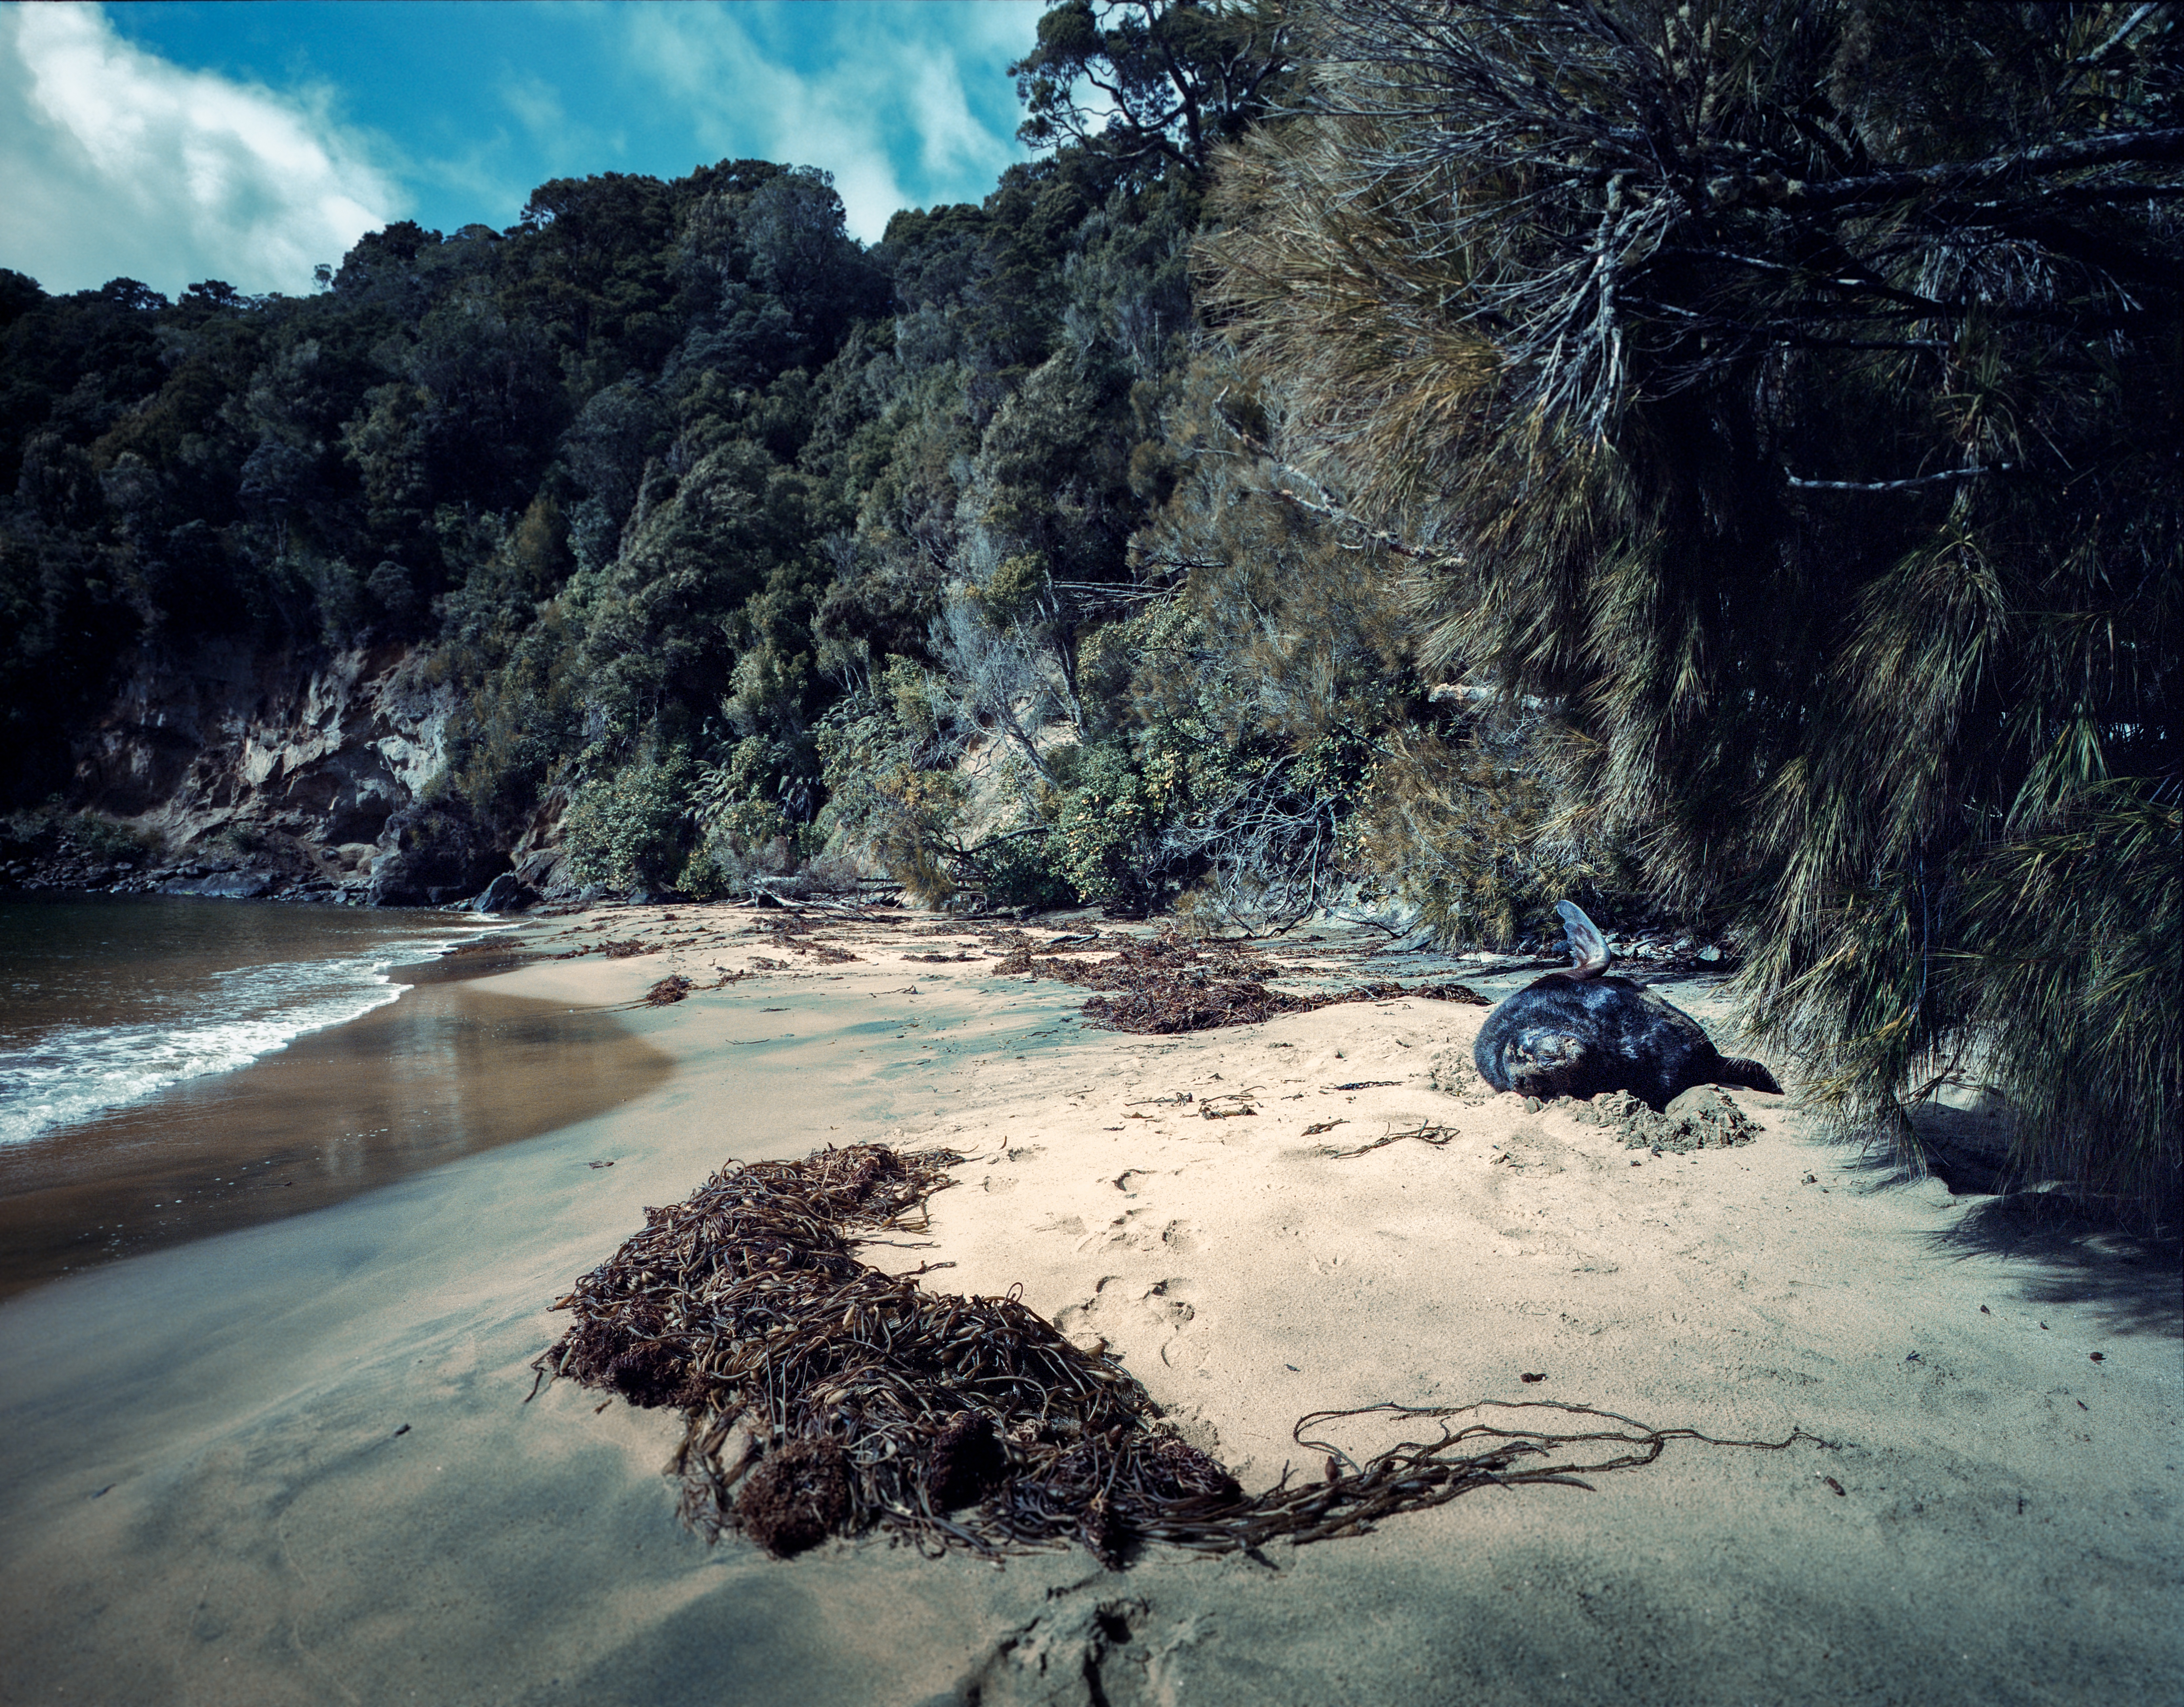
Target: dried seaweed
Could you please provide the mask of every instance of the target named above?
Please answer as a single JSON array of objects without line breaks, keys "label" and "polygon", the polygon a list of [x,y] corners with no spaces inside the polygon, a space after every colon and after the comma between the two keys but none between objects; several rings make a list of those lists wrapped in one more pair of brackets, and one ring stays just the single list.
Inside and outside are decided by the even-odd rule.
[{"label": "dried seaweed", "polygon": [[816,924],[798,914],[770,926],[753,927],[766,937],[771,947],[814,958],[822,964],[840,964],[858,961],[861,957],[816,937]]},{"label": "dried seaweed", "polygon": [[[1441,1504],[1477,1486],[1559,1483],[1654,1461],[1669,1438],[1707,1438],[1687,1430],[1657,1431],[1581,1406],[1536,1406],[1618,1426],[1566,1433],[1450,1421],[1485,1407],[1315,1413],[1296,1426],[1299,1443],[1327,1454],[1327,1480],[1247,1496],[1224,1467],[1167,1429],[1145,1389],[1112,1357],[1083,1352],[1014,1294],[995,1299],[936,1293],[856,1260],[851,1232],[906,1229],[960,1156],[862,1145],[722,1170],[682,1204],[646,1210],[646,1226],[557,1303],[577,1323],[532,1365],[541,1379],[566,1377],[643,1405],[680,1409],[687,1428],[672,1462],[683,1519],[710,1539],[738,1529],[778,1555],[797,1552],[826,1537],[887,1530],[932,1553],[960,1545],[988,1554],[1079,1542],[1110,1566],[1146,1542],[1216,1553],[1357,1533],[1384,1517]],[[1302,1431],[1345,1417],[1385,1414],[1439,1420],[1439,1440],[1402,1443],[1357,1465]],[[1613,1449],[1573,1465],[1554,1454],[1592,1445]]]},{"label": "dried seaweed", "polygon": [[660,945],[633,938],[624,940],[604,940],[597,943],[581,945],[548,957],[558,960],[584,957],[594,954],[600,954],[610,959],[626,959],[657,952]]},{"label": "dried seaweed", "polygon": [[1462,984],[1441,983],[1407,987],[1394,982],[1373,983],[1346,991],[1301,995],[1269,989],[1263,981],[1278,972],[1273,963],[1235,942],[1199,943],[1166,931],[1150,940],[1128,942],[1112,956],[1094,959],[1074,954],[1037,956],[1021,944],[994,969],[1000,975],[1034,973],[1102,992],[1084,1004],[1084,1015],[1104,1028],[1144,1034],[1169,1034],[1259,1023],[1280,1015],[1311,1011],[1330,1005],[1415,997],[1488,1006],[1486,999]]},{"label": "dried seaweed", "polygon": [[[1444,1147],[1460,1134],[1459,1128],[1429,1123],[1412,1128],[1390,1132],[1363,1145],[1346,1149],[1324,1146],[1320,1153],[1332,1159],[1345,1159],[1363,1154],[1402,1141],[1415,1139],[1435,1148]],[[1308,1135],[1324,1127],[1307,1128]]]}]

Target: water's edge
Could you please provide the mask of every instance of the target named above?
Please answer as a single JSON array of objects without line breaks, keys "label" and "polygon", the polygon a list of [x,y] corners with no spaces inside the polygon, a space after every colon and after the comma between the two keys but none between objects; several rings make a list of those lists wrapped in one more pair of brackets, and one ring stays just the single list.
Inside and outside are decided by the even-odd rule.
[{"label": "water's edge", "polygon": [[591,1117],[655,1087],[669,1073],[670,1059],[632,1033],[614,1015],[485,992],[472,985],[526,959],[520,937],[388,968],[394,996],[342,1022],[304,1033],[241,1066],[172,1083],[134,1105],[0,1148],[0,1298],[86,1267],[320,1208],[476,1151],[519,1141]]}]

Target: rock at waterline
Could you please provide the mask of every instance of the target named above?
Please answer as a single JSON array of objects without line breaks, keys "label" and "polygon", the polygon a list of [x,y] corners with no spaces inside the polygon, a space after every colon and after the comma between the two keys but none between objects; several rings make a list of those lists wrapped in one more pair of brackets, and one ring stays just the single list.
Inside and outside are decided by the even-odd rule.
[{"label": "rock at waterline", "polygon": [[510,870],[496,876],[471,904],[471,910],[481,914],[521,911],[535,904],[540,897]]}]

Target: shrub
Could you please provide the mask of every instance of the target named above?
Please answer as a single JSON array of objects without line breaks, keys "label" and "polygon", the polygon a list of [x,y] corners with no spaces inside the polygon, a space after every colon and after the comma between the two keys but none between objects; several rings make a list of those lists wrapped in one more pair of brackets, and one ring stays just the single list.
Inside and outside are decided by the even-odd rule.
[{"label": "shrub", "polygon": [[562,824],[563,845],[571,871],[580,879],[622,888],[666,887],[684,867],[695,837],[688,798],[694,776],[688,757],[678,753],[663,760],[640,760],[609,776],[588,782],[577,790]]},{"label": "shrub", "polygon": [[[1395,0],[1316,0],[1291,12],[1311,63],[1318,114],[1257,131],[1227,153],[1201,251],[1210,310],[1272,389],[1328,503],[1402,544],[1419,592],[1421,658],[1562,709],[1568,793],[1602,832],[1640,852],[1653,895],[1734,920],[1760,1024],[1812,1057],[1846,1128],[1899,1138],[1936,1064],[1970,1059],[2020,1095],[2029,1148],[2099,1193],[2151,1192],[2178,1148],[2174,1098],[2135,1065],[2149,1037],[2126,994],[2178,958],[2176,914],[2148,909],[2159,859],[2127,859],[2078,824],[2131,818],[2124,843],[2176,854],[2138,807],[2183,772],[2173,703],[2184,664],[2179,265],[2172,30],[2162,9],[1724,0],[1672,8],[1639,0],[1431,8]],[[2070,971],[2026,886],[2072,919]],[[2056,1099],[2061,1082],[2136,1087],[2097,1104]]]},{"label": "shrub", "polygon": [[744,873],[732,859],[727,859],[709,843],[692,854],[674,881],[674,887],[699,901],[716,901],[742,891]]}]

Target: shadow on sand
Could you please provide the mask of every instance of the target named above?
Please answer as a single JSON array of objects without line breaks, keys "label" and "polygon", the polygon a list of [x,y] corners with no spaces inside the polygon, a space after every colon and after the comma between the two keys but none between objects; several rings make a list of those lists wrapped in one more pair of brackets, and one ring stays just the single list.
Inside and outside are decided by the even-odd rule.
[{"label": "shadow on sand", "polygon": [[1993,1255],[2031,1268],[2021,1278],[2023,1297],[2033,1304],[2086,1304],[2099,1313],[2114,1332],[2184,1337],[2184,1239],[2129,1233],[2092,1215],[2063,1193],[2035,1189],[1990,1196],[1970,1207],[1954,1227],[1930,1236],[1936,1250],[1953,1259]]},{"label": "shadow on sand", "polygon": [[[1963,1110],[1928,1104],[1913,1112],[1927,1174],[1945,1182],[1962,1211],[1954,1226],[1926,1235],[1928,1248],[1950,1260],[1997,1258],[2018,1265],[2017,1281],[2025,1302],[2034,1306],[2086,1304],[2100,1314],[2110,1332],[2184,1337],[2184,1245],[2172,1214],[2158,1233],[2127,1228],[2062,1185],[2025,1181],[2008,1166],[2008,1134],[1986,1108]],[[1877,1189],[1909,1183],[1920,1176],[1878,1146],[1846,1165]]]},{"label": "shadow on sand", "polygon": [[[1964,1209],[1956,1226],[1929,1236],[1934,1250],[1953,1259],[1991,1256],[2023,1265],[2023,1297],[2033,1305],[2087,1304],[2101,1313],[2111,1332],[2184,1337],[2184,1248],[2174,1213],[2163,1216],[2163,1231],[2153,1233],[2122,1226],[2100,1206],[2053,1182],[2027,1180],[2011,1165],[2009,1120],[2006,1106],[1991,1096],[1978,1096],[1966,1108],[1926,1103],[1912,1112],[1928,1172],[1943,1181]],[[1874,1154],[1864,1164],[1882,1182],[1909,1177],[1897,1161]]]}]

